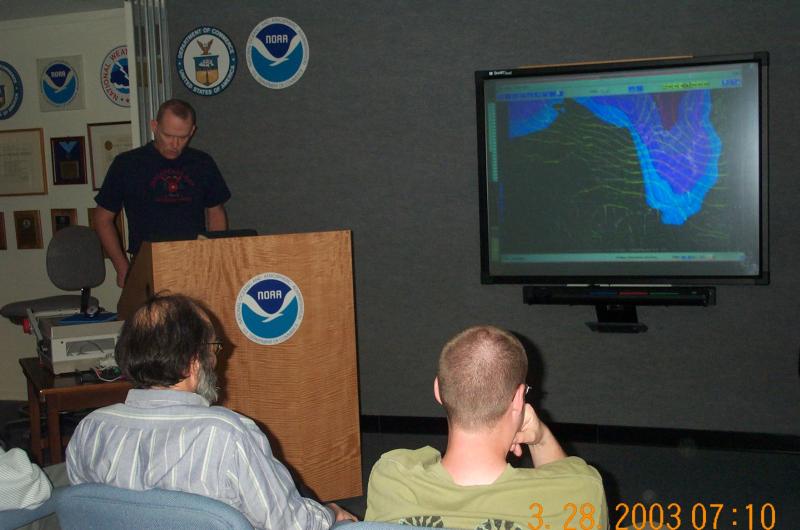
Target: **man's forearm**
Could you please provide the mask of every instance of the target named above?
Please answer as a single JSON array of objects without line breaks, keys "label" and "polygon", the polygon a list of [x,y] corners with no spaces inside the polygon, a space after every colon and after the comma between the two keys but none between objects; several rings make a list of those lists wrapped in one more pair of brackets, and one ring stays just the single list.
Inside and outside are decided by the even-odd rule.
[{"label": "man's forearm", "polygon": [[207,209],[207,227],[209,231],[222,231],[227,230],[228,226],[227,219],[227,215],[223,205],[218,205],[218,206]]},{"label": "man's forearm", "polygon": [[113,221],[101,220],[96,220],[95,229],[103,247],[117,270],[119,270],[119,265],[123,264],[127,265],[128,261],[122,248],[116,228]]},{"label": "man's forearm", "polygon": [[95,212],[94,221],[95,230],[117,273],[117,285],[123,288],[129,267],[129,263],[121,244],[114,221],[115,217],[114,213],[99,206]]},{"label": "man's forearm", "polygon": [[537,467],[566,457],[567,456],[561,447],[559,443],[547,426],[543,425],[544,432],[543,435],[536,444],[528,444],[534,466]]}]

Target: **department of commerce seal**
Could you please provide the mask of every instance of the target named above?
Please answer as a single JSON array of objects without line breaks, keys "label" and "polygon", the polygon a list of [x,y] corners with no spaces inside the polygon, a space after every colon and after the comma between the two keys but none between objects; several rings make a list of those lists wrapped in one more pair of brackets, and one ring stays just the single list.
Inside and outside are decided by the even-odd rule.
[{"label": "department of commerce seal", "polygon": [[306,69],[309,58],[309,48],[308,41],[302,29],[294,22],[288,19],[280,17],[272,17],[262,21],[253,29],[247,41],[246,52],[248,67],[255,80],[263,86],[273,89],[282,89],[292,85],[300,79]]},{"label": "department of commerce seal", "polygon": [[275,345],[288,340],[298,329],[303,319],[304,307],[303,298],[299,288],[289,277],[276,273],[264,273],[251,278],[241,289],[237,297],[235,310],[237,323],[241,331],[253,342],[264,345]]},{"label": "department of commerce seal", "polygon": [[130,107],[130,91],[127,49],[127,45],[120,45],[111,50],[106,56],[101,65],[100,76],[102,89],[104,93],[112,103],[122,107]]},{"label": "department of commerce seal", "polygon": [[235,47],[227,35],[218,29],[210,26],[201,26],[188,33],[181,42],[176,57],[176,65],[179,77],[185,86],[195,94],[203,96],[212,96],[220,93],[230,84],[236,72],[237,60]]},{"label": "department of commerce seal", "polygon": [[41,87],[42,93],[48,102],[54,106],[61,107],[68,105],[75,97],[78,93],[79,89],[79,81],[77,73],[74,67],[68,62],[64,60],[57,60],[48,64],[41,73]]},{"label": "department of commerce seal", "polygon": [[0,60],[0,120],[8,119],[16,113],[22,103],[23,95],[23,88],[22,81],[17,71],[13,66],[6,62]]}]

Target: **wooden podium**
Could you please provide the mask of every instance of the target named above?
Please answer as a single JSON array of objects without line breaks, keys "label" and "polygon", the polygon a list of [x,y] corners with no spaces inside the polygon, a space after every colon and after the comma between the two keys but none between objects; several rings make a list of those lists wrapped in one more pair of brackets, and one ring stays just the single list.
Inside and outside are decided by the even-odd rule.
[{"label": "wooden podium", "polygon": [[[362,487],[357,368],[350,231],[329,232],[154,243],[143,243],[133,265],[118,305],[119,318],[127,319],[150,295],[164,291],[189,295],[202,302],[208,310],[224,346],[217,368],[222,390],[220,403],[255,420],[268,435],[275,455],[287,465],[324,501],[362,496]],[[243,333],[237,323],[237,297],[241,289],[255,277],[265,273],[277,273],[292,280],[301,293],[304,307],[301,323],[293,335],[284,342],[272,345],[257,344]]]}]

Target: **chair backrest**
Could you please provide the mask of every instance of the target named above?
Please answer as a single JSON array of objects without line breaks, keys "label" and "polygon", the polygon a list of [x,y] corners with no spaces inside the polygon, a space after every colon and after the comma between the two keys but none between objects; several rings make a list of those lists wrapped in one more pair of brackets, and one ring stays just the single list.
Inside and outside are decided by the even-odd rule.
[{"label": "chair backrest", "polygon": [[106,269],[100,240],[93,229],[83,226],[69,226],[56,232],[48,245],[46,257],[46,266],[48,275],[53,284],[60,289],[68,291],[75,291],[100,286],[105,279]]},{"label": "chair backrest", "polygon": [[56,499],[56,510],[61,530],[128,530],[132,528],[159,528],[179,530],[252,530],[252,526],[240,511],[218,500],[189,493],[156,489],[143,491],[128,490],[100,484],[82,484],[69,487]]}]

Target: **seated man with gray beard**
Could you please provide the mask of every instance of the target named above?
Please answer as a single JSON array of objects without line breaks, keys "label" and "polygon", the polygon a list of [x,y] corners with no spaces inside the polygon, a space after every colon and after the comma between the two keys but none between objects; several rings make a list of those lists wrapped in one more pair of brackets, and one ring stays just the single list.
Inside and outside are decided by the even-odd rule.
[{"label": "seated man with gray beard", "polygon": [[355,520],[354,516],[332,503],[325,506],[300,495],[286,467],[273,457],[268,440],[251,419],[223,407],[209,405],[217,399],[216,357],[222,346],[207,315],[196,302],[184,295],[153,297],[124,324],[115,352],[116,360],[123,374],[133,385],[124,404],[117,404],[94,411],[80,422],[67,448],[67,473],[72,484],[94,482],[133,490],[162,489],[183,491],[217,499],[241,511],[256,528],[275,529],[299,528],[325,530],[339,520]]}]

